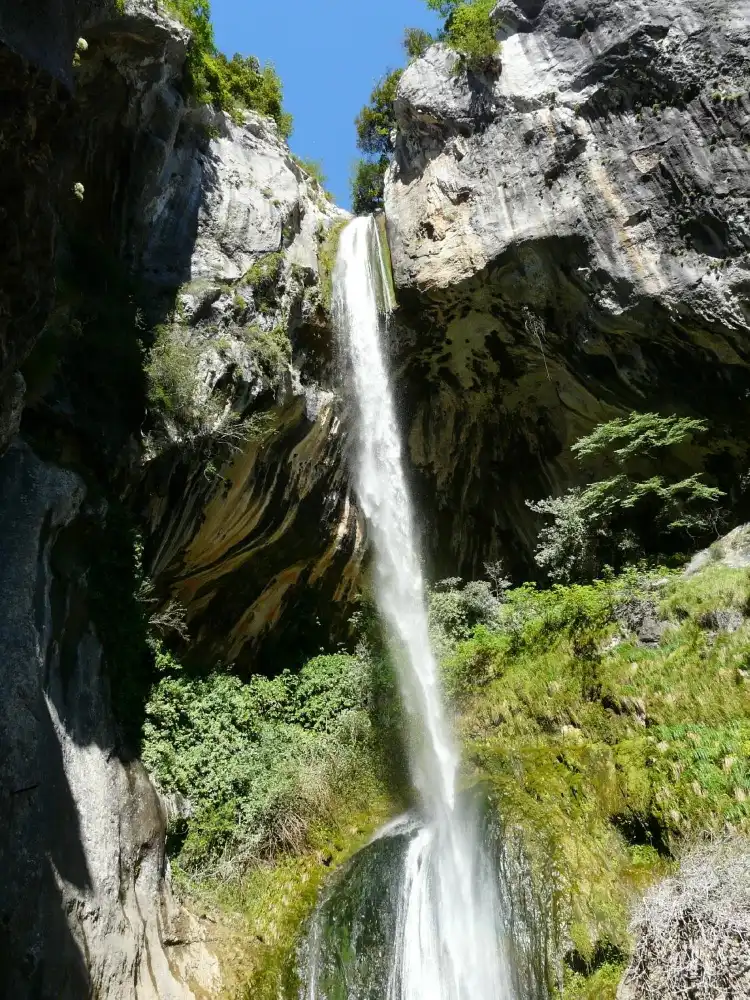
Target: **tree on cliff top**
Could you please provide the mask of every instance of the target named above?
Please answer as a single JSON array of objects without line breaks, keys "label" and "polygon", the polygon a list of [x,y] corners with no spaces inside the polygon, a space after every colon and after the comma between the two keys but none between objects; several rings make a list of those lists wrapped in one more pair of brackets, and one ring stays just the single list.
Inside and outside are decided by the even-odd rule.
[{"label": "tree on cliff top", "polygon": [[239,122],[244,109],[253,110],[275,121],[283,137],[288,138],[292,130],[292,118],[283,108],[283,90],[281,80],[271,65],[262,66],[256,57],[236,54],[230,59],[222,53],[216,47],[208,0],[166,0],[165,6],[191,30],[192,36],[187,62],[187,73],[191,94],[198,103],[215,104]]},{"label": "tree on cliff top", "polygon": [[485,70],[491,67],[499,48],[491,18],[492,12],[496,4],[496,0],[425,0],[428,7],[446,19],[441,39],[458,52],[461,58],[461,67],[476,71]]}]

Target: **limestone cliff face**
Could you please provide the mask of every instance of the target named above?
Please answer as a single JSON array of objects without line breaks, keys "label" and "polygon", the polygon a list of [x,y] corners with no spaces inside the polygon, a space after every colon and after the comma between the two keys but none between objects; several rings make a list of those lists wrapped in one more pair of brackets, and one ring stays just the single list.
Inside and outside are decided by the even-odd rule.
[{"label": "limestone cliff face", "polygon": [[[153,3],[127,0],[125,7],[58,1],[38,20],[21,10],[0,14],[0,72],[19,109],[10,123],[18,140],[2,162],[5,233],[0,281],[0,474],[2,563],[0,757],[0,996],[59,1000],[204,997],[218,994],[222,980],[203,925],[173,901],[164,849],[166,809],[137,758],[136,736],[146,688],[121,597],[133,596],[132,534],[117,525],[124,509],[142,536],[153,611],[177,598],[184,606],[194,654],[206,665],[254,662],[261,642],[275,664],[269,629],[295,648],[317,638],[315,618],[352,590],[364,545],[344,470],[322,260],[331,229],[345,217],[292,158],[273,123],[248,112],[243,122],[189,103],[184,70],[190,34]],[[159,341],[183,375],[178,406],[147,403],[140,340],[157,326]],[[88,44],[73,71],[73,49],[79,36]]]},{"label": "limestone cliff face", "polygon": [[479,76],[458,71],[454,54],[438,44],[404,73],[395,107],[399,125],[396,158],[387,182],[386,205],[395,276],[402,305],[401,364],[410,402],[405,416],[417,481],[427,503],[437,488],[434,538],[450,544],[450,560],[469,575],[493,546],[519,568],[528,566],[533,530],[523,499],[544,496],[581,476],[565,454],[571,442],[595,423],[630,409],[658,409],[701,414],[712,421],[714,441],[726,454],[718,476],[743,468],[748,410],[750,301],[750,4],[716,0],[690,0],[684,3],[553,0],[501,0],[493,14],[502,44],[495,73]]},{"label": "limestone cliff face", "polygon": [[220,985],[218,963],[202,943],[206,933],[199,923],[175,905],[165,879],[165,810],[139,760],[123,760],[112,714],[105,651],[91,619],[92,589],[87,579],[86,543],[103,513],[90,505],[83,481],[74,473],[40,461],[25,444],[13,444],[0,466],[2,577],[0,608],[0,680],[4,694],[0,711],[0,800],[4,819],[0,833],[0,944],[3,954],[0,987],[2,997],[51,997],[74,1000],[87,996],[191,1000],[194,986],[213,991]]}]

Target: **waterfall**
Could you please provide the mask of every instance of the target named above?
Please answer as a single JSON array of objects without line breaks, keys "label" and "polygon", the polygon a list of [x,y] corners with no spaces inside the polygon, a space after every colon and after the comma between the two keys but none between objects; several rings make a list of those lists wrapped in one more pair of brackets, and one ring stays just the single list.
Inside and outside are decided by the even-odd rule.
[{"label": "waterfall", "polygon": [[[368,523],[374,546],[377,601],[388,628],[410,726],[411,772],[422,806],[422,821],[401,855],[401,872],[386,994],[355,994],[378,1000],[515,1000],[504,942],[506,926],[492,864],[484,850],[474,813],[463,805],[457,793],[458,755],[441,696],[437,665],[429,640],[425,591],[393,397],[382,342],[382,315],[388,309],[388,286],[385,280],[377,228],[373,218],[359,218],[350,223],[342,234],[333,280],[335,326],[350,369],[356,417],[356,483],[360,504]],[[308,1000],[321,996],[313,982],[308,988]]]}]

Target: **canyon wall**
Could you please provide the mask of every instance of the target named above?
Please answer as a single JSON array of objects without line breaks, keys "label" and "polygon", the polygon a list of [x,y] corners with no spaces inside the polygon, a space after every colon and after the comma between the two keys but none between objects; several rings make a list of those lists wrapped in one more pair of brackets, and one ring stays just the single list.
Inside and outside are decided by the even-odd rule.
[{"label": "canyon wall", "polygon": [[[329,314],[331,270],[342,214],[292,155],[273,122],[250,112],[235,117],[191,102],[186,62],[190,33],[155,3],[49,0],[32,14],[23,9],[0,12],[0,78],[5,98],[0,292],[0,391],[3,701],[0,717],[0,933],[0,992],[13,998],[200,997],[220,988],[210,929],[174,902],[165,856],[166,807],[138,760],[138,735],[150,681],[138,602],[147,605],[154,629],[196,664],[276,673],[343,635],[362,574],[367,540],[349,486],[345,417]],[[709,470],[740,517],[745,512],[738,484],[747,469],[750,303],[750,4],[700,0],[676,5],[637,0],[501,0],[493,14],[503,46],[493,71],[467,72],[442,44],[408,67],[398,92],[396,155],[386,184],[386,215],[399,303],[390,330],[399,399],[431,575],[481,576],[483,561],[502,557],[519,579],[530,575],[537,524],[525,503],[582,481],[568,446],[596,423],[635,409],[699,415],[711,421]]]},{"label": "canyon wall", "polygon": [[[292,156],[273,122],[250,112],[232,116],[190,102],[186,68],[190,33],[155,4],[128,0],[125,6],[53,3],[43,16],[2,13],[0,65],[9,106],[12,155],[3,158],[3,259],[0,318],[3,551],[0,794],[5,821],[0,839],[0,995],[18,997],[184,998],[215,995],[222,983],[208,923],[191,915],[173,899],[165,853],[166,807],[138,759],[138,736],[150,677],[134,597],[140,588],[152,619],[176,605],[191,637],[191,653],[206,663],[254,664],[262,640],[269,669],[294,664],[278,659],[321,638],[355,583],[364,543],[341,458],[344,445],[332,382],[334,363],[324,285],[331,280],[322,263],[331,230],[347,218]],[[161,382],[144,376],[149,336],[162,346]],[[176,379],[179,400],[155,398]]]},{"label": "canyon wall", "polygon": [[396,100],[397,152],[386,184],[386,213],[403,326],[398,342],[406,405],[405,424],[436,571],[477,575],[485,558],[502,555],[517,572],[529,570],[537,525],[523,501],[555,493],[586,475],[572,460],[568,447],[596,423],[636,409],[695,414],[711,420],[712,471],[727,489],[747,467],[748,331],[750,327],[750,59],[750,4],[716,0],[681,3],[556,0],[502,0],[493,12],[501,47],[493,72],[467,73],[447,47],[437,44],[405,71]]}]

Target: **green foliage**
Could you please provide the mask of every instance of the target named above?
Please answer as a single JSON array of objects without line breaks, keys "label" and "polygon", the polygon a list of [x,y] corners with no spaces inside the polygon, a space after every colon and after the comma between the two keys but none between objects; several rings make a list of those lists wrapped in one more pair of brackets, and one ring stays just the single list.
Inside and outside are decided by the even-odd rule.
[{"label": "green foliage", "polygon": [[617,990],[625,969],[624,964],[607,962],[600,967],[590,976],[566,968],[564,988],[563,994],[564,1000],[616,1000]]},{"label": "green foliage", "polygon": [[666,449],[676,449],[692,437],[707,430],[705,422],[688,418],[633,413],[628,417],[602,424],[591,434],[575,443],[572,449],[579,459],[602,458],[621,470],[582,489],[573,487],[565,495],[527,503],[531,510],[553,519],[539,534],[536,560],[552,580],[565,582],[590,578],[607,563],[619,567],[638,558],[653,554],[663,558],[683,547],[690,547],[715,524],[718,516],[715,505],[724,494],[719,489],[706,485],[698,472],[674,481],[653,472],[653,464]]},{"label": "green foliage", "polygon": [[355,166],[352,181],[352,205],[355,215],[371,214],[382,210],[384,203],[384,182],[390,159],[384,155],[375,161],[363,159],[358,160]]},{"label": "green foliage", "polygon": [[284,255],[282,251],[274,251],[274,252],[262,254],[243,277],[242,283],[251,287],[258,293],[265,294],[275,289],[280,277],[284,261]]},{"label": "green foliage", "polygon": [[270,313],[277,302],[284,261],[284,254],[282,250],[263,254],[258,258],[242,279],[242,285],[252,288],[256,306],[261,313]]},{"label": "green foliage", "polygon": [[499,603],[492,593],[489,583],[482,581],[471,582],[463,585],[462,581],[450,579],[436,585],[429,597],[429,624],[433,634],[434,641],[439,635],[451,642],[468,639],[476,626],[480,624],[489,625],[496,623],[499,610]]},{"label": "green foliage", "polygon": [[216,48],[208,0],[166,0],[166,7],[191,30],[193,36],[188,54],[187,69],[192,96],[199,103],[212,103],[226,111],[237,121],[241,121],[243,109],[248,109],[274,119],[282,136],[288,138],[292,130],[292,117],[283,110],[283,93],[280,79],[272,66],[262,66],[255,56],[244,57],[236,53],[230,60]]},{"label": "green foliage", "polygon": [[435,41],[431,34],[420,28],[407,28],[404,35],[403,44],[407,57],[411,61],[424,55],[427,50]]},{"label": "green foliage", "polygon": [[151,405],[177,420],[187,424],[191,421],[195,410],[198,385],[197,367],[198,359],[198,350],[181,339],[180,331],[168,326],[162,326],[155,329],[155,340],[145,367],[148,384],[148,398]]},{"label": "green foliage", "polygon": [[303,851],[311,826],[329,821],[341,796],[363,808],[376,788],[379,769],[370,713],[379,704],[384,683],[371,664],[347,655],[321,656],[309,661],[297,675],[287,671],[273,679],[255,676],[246,681],[219,670],[201,678],[189,675],[159,647],[158,665],[166,674],[154,689],[147,707],[143,759],[164,789],[188,796],[196,807],[194,815],[188,818],[178,861],[188,872],[239,878],[249,866],[284,851]]},{"label": "green foliage", "polygon": [[492,0],[426,0],[428,6],[446,19],[443,39],[461,55],[461,65],[475,71],[491,69],[499,49],[490,15],[497,4]]},{"label": "green foliage", "polygon": [[272,385],[278,385],[291,360],[291,343],[284,327],[276,327],[271,330],[265,330],[254,326],[248,328],[244,334],[246,340],[260,369]]},{"label": "green foliage", "polygon": [[[442,670],[459,713],[460,729],[478,780],[489,781],[495,803],[506,824],[520,824],[539,879],[554,879],[559,941],[572,940],[574,965],[566,970],[565,998],[613,997],[629,948],[628,921],[633,900],[656,878],[668,872],[682,846],[709,831],[750,830],[750,684],[746,667],[750,659],[750,621],[733,632],[711,632],[706,625],[718,611],[747,611],[750,594],[749,572],[713,565],[691,578],[663,571],[644,574],[633,572],[585,586],[557,586],[545,591],[528,585],[506,592],[493,615],[442,652]],[[626,624],[641,609],[669,623],[659,645],[642,645]]]},{"label": "green foliage", "polygon": [[398,87],[403,71],[399,69],[388,73],[376,86],[371,93],[369,104],[362,109],[356,119],[357,145],[360,150],[370,156],[379,156],[392,154],[393,148],[391,134],[396,125],[393,107]]},{"label": "green foliage", "polygon": [[697,435],[705,433],[708,429],[707,423],[702,420],[672,416],[663,417],[655,413],[642,413],[632,412],[629,416],[598,425],[591,434],[578,440],[570,449],[580,458],[600,454],[611,455],[620,466],[629,459],[645,455],[654,458],[660,449],[676,446]]},{"label": "green foliage", "polygon": [[293,154],[293,159],[304,172],[311,176],[321,189],[325,191],[327,180],[321,161],[303,159]]},{"label": "green foliage", "polygon": [[396,70],[389,73],[372,91],[369,104],[362,109],[356,120],[357,146],[366,155],[356,163],[352,180],[352,203],[355,214],[369,214],[383,208],[384,179],[393,150],[392,136],[396,123],[393,105],[403,70]]}]

